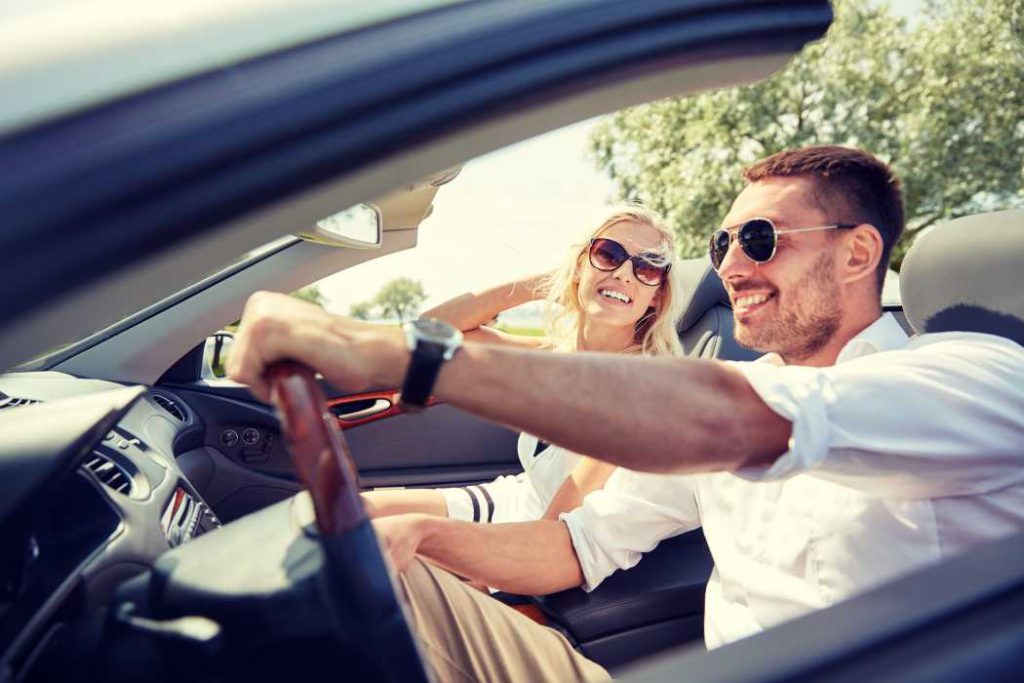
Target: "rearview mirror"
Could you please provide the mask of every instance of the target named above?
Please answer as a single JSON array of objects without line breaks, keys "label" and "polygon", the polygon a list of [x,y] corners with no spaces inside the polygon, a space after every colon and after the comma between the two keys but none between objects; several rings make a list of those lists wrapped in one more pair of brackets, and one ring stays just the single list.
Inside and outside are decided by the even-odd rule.
[{"label": "rearview mirror", "polygon": [[382,240],[382,224],[380,212],[376,207],[368,204],[359,204],[317,221],[312,231],[298,234],[301,238],[326,245],[366,249],[379,248]]}]

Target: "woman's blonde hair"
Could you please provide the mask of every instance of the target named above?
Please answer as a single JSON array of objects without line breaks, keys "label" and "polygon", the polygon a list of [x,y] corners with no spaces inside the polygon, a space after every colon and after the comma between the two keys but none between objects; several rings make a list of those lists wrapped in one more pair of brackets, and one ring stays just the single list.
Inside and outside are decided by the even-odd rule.
[{"label": "woman's blonde hair", "polygon": [[583,267],[590,241],[615,224],[622,222],[632,222],[647,226],[659,233],[664,257],[672,266],[660,286],[661,296],[658,306],[651,309],[635,323],[634,350],[645,355],[668,356],[680,356],[684,354],[675,326],[682,315],[684,306],[678,269],[674,235],[657,213],[645,207],[637,205],[625,205],[613,208],[610,214],[597,228],[589,232],[583,241],[573,244],[562,264],[549,276],[544,284],[548,305],[546,331],[554,349],[566,351],[575,350],[583,312],[578,297],[579,280],[576,276],[579,268]]}]

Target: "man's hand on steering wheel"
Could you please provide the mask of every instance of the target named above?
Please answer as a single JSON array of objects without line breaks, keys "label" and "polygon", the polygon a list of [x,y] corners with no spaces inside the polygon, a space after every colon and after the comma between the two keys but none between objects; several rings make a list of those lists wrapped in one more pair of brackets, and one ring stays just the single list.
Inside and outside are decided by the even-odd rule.
[{"label": "man's hand on steering wheel", "polygon": [[270,387],[266,377],[266,369],[276,361],[291,360],[316,369],[334,386],[343,391],[351,392],[362,391],[373,385],[400,385],[408,362],[408,353],[403,334],[400,329],[354,320],[331,314],[320,307],[280,293],[257,292],[248,299],[226,368],[228,378],[248,385],[255,396],[266,401],[270,401]]}]

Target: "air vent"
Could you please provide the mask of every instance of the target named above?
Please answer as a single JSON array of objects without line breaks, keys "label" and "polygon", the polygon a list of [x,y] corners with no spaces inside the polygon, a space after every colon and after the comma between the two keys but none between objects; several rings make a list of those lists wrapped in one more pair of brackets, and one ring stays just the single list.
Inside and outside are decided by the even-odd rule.
[{"label": "air vent", "polygon": [[33,399],[12,397],[4,395],[5,396],[0,396],[0,410],[35,404],[42,403],[42,400]]},{"label": "air vent", "polygon": [[186,415],[182,407],[178,403],[163,395],[154,393],[152,396],[153,400],[163,408],[168,413],[181,422],[186,422]]},{"label": "air vent", "polygon": [[86,460],[85,467],[89,470],[107,487],[126,496],[131,496],[134,489],[134,482],[130,475],[121,467],[106,456],[98,452],[93,452]]}]

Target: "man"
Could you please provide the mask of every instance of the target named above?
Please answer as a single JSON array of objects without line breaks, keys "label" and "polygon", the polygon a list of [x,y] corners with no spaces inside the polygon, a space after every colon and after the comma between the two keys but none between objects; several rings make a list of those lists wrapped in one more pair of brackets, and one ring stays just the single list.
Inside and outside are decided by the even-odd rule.
[{"label": "man", "polygon": [[[746,169],[747,183],[711,243],[711,257],[732,300],[737,341],[770,354],[758,363],[533,353],[466,343],[440,370],[432,393],[471,412],[518,427],[549,441],[623,466],[606,484],[561,520],[503,525],[477,525],[415,514],[379,520],[376,525],[405,584],[417,630],[431,665],[442,679],[561,680],[602,677],[603,671],[572,650],[562,638],[463,586],[453,575],[413,558],[418,554],[465,577],[509,591],[536,595],[579,585],[592,588],[614,570],[631,566],[661,539],[702,525],[716,565],[707,591],[706,638],[712,647],[830,604],[917,567],[1024,526],[1024,349],[1009,340],[977,333],[925,335],[910,342],[892,316],[881,314],[880,292],[890,251],[904,228],[899,186],[888,167],[865,152],[837,147],[813,147],[779,153]],[[420,345],[413,361],[401,333],[341,319],[274,295],[255,295],[247,306],[229,372],[266,398],[262,372],[268,363],[286,357],[306,362],[343,390],[403,383],[410,394],[422,393]]]}]

